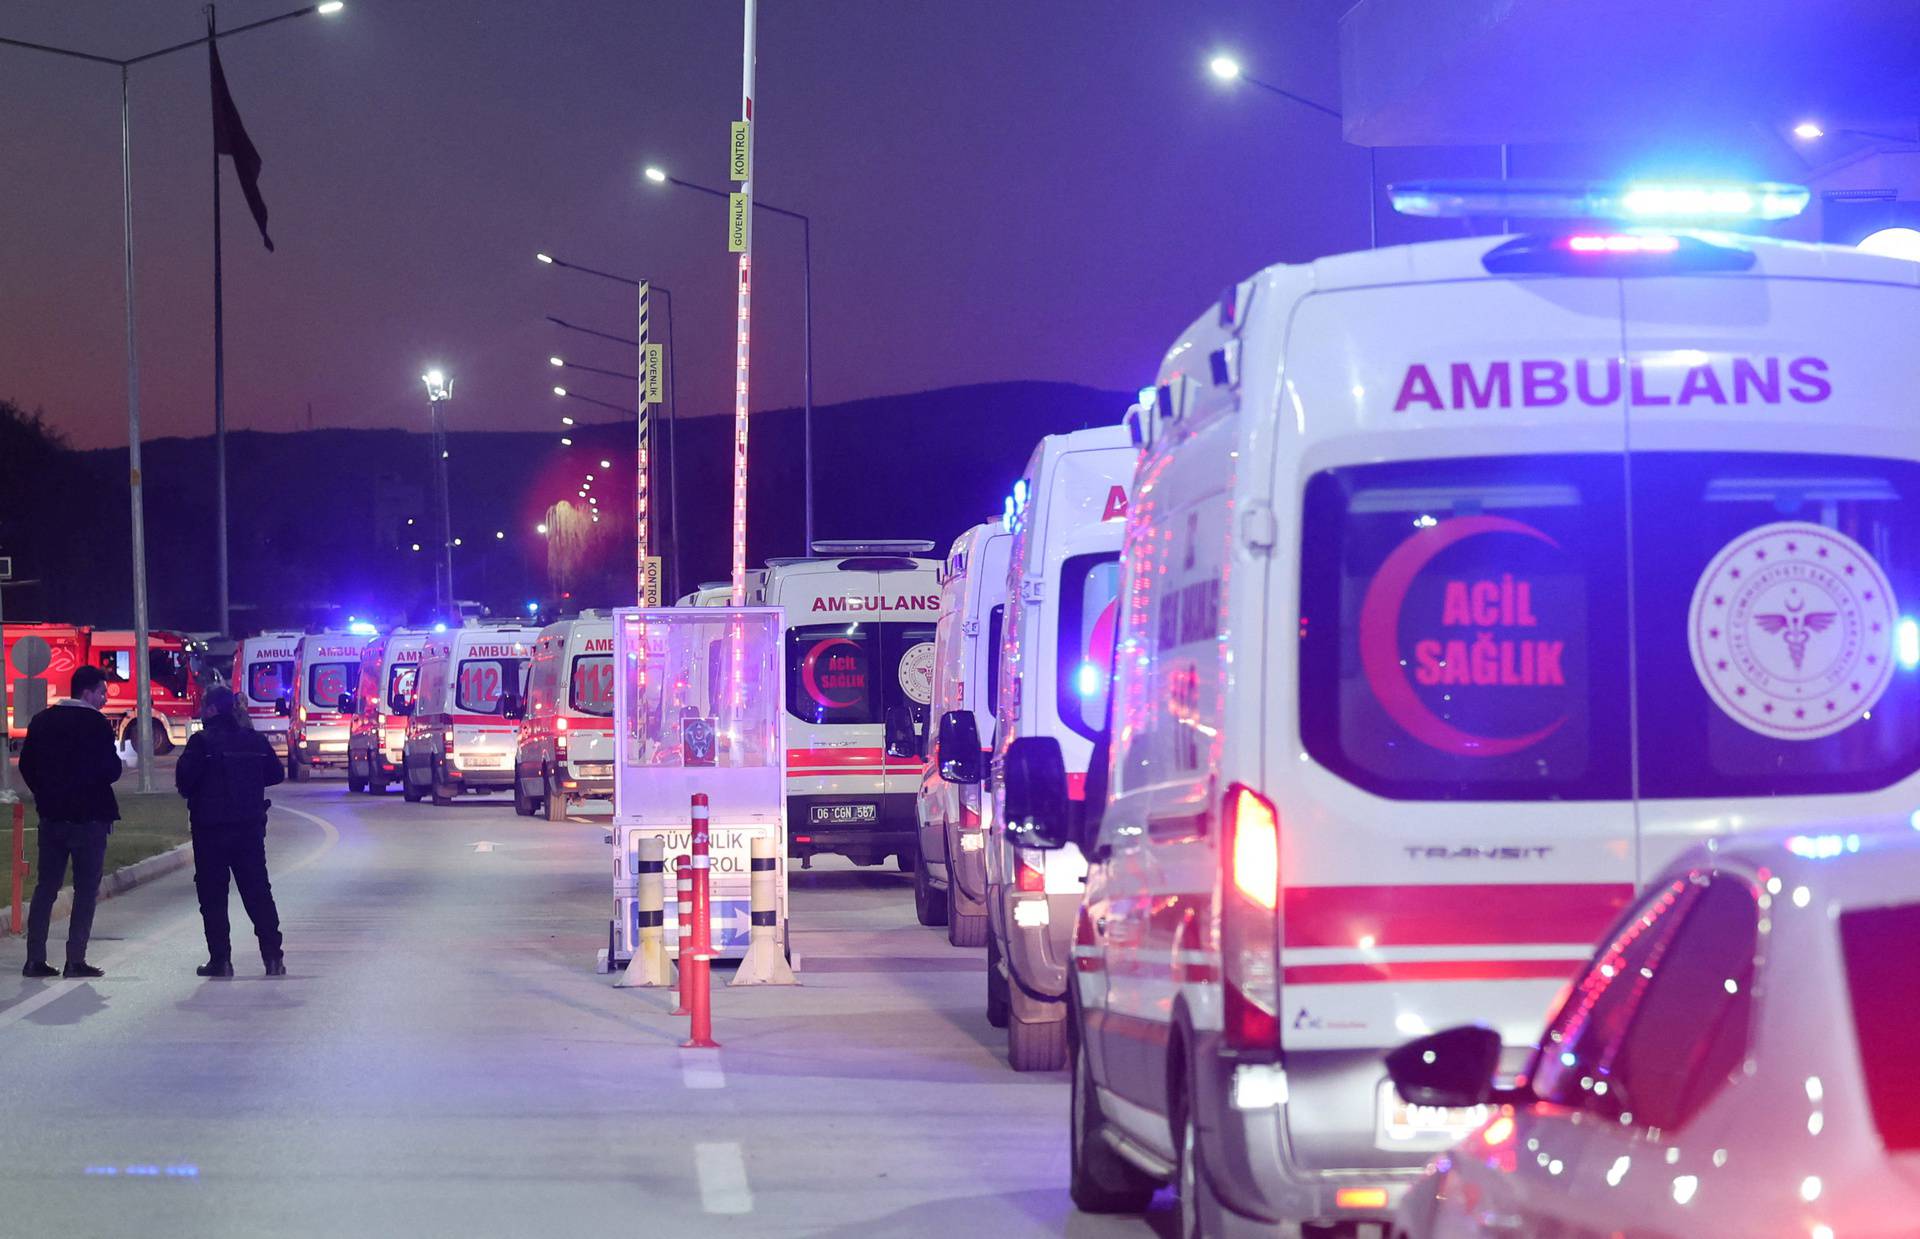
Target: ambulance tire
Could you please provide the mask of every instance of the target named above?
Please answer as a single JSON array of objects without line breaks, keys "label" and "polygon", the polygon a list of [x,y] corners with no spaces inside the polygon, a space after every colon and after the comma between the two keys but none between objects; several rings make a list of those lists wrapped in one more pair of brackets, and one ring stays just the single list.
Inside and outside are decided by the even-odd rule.
[{"label": "ambulance tire", "polygon": [[[1279,1236],[1283,1239],[1299,1239],[1301,1228],[1291,1223],[1278,1226],[1248,1218],[1228,1208],[1215,1194],[1206,1170],[1203,1148],[1186,1091],[1170,1099],[1177,1154],[1175,1186],[1178,1199],[1175,1232],[1180,1239],[1249,1239],[1253,1236]],[[1184,1053],[1176,1052],[1169,1066],[1169,1074],[1178,1073],[1184,1084],[1185,1070]]]},{"label": "ambulance tire", "polygon": [[1007,1028],[1011,1009],[1007,981],[1000,973],[998,944],[989,931],[987,943],[986,971],[987,981],[987,994],[986,1011],[989,1024],[996,1028]]},{"label": "ambulance tire", "polygon": [[557,788],[550,773],[542,776],[542,802],[545,812],[546,820],[553,824],[567,821],[567,800],[564,792]]},{"label": "ambulance tire", "polygon": [[1159,1184],[1121,1157],[1102,1136],[1104,1122],[1084,1043],[1076,1037],[1071,1045],[1070,1120],[1070,1197],[1081,1212],[1098,1214],[1145,1212]]},{"label": "ambulance tire", "polygon": [[356,764],[349,758],[346,777],[346,788],[349,793],[366,793],[368,785],[368,778],[355,774]]},{"label": "ambulance tire", "polygon": [[524,778],[516,766],[514,778],[513,797],[513,804],[516,815],[524,817],[533,817],[537,811],[538,805],[535,799],[526,793]]},{"label": "ambulance tire", "polygon": [[389,780],[378,764],[370,764],[366,790],[369,795],[378,796],[386,796],[389,791]]},{"label": "ambulance tire", "polygon": [[290,780],[297,783],[308,782],[312,777],[312,768],[310,763],[304,763],[296,757],[290,757],[288,761],[288,771]]},{"label": "ambulance tire", "polygon": [[401,783],[403,798],[407,803],[419,803],[423,797],[420,789],[413,778],[412,765],[403,756],[401,772]]},{"label": "ambulance tire", "polygon": [[913,871],[913,893],[917,922],[923,926],[936,927],[944,924],[947,918],[947,893],[932,888],[923,857],[916,849]]},{"label": "ambulance tire", "polygon": [[442,770],[440,764],[437,760],[430,767],[430,794],[432,803],[437,807],[449,807],[454,805],[457,792],[446,784],[441,777]]},{"label": "ambulance tire", "polygon": [[946,919],[949,944],[958,948],[977,948],[985,945],[987,940],[987,918],[984,913],[971,914],[960,911],[958,907],[958,898],[951,880],[945,896],[947,902]]},{"label": "ambulance tire", "polygon": [[898,872],[911,872],[918,866],[918,848],[913,851],[911,860],[907,852],[898,852],[893,854],[893,859]]},{"label": "ambulance tire", "polygon": [[1066,1022],[1062,1020],[1031,1022],[1021,1019],[1017,1013],[1010,1011],[1007,1025],[1009,1064],[1013,1070],[1021,1072],[1058,1071],[1067,1065],[1067,1049]]}]

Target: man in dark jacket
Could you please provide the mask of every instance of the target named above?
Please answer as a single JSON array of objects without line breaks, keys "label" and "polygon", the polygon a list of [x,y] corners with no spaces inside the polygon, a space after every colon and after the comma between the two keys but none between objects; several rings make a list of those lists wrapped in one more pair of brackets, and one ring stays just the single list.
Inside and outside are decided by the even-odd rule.
[{"label": "man in dark jacket", "polygon": [[46,979],[57,975],[45,958],[52,910],[71,860],[75,880],[66,947],[65,977],[99,978],[105,974],[85,961],[109,833],[119,814],[112,786],[125,768],[115,743],[112,724],[100,713],[107,699],[107,676],[101,668],[88,665],[73,672],[70,695],[42,711],[30,721],[19,759],[19,769],[34,797],[39,818],[38,873],[28,920],[28,947],[23,976]]},{"label": "man in dark jacket", "polygon": [[285,976],[279,919],[270,886],[265,851],[268,802],[263,791],[283,780],[286,771],[265,736],[242,726],[236,715],[234,694],[227,687],[214,687],[203,697],[203,730],[191,737],[176,767],[176,788],[188,801],[197,894],[209,950],[209,962],[195,970],[202,977],[233,977],[228,909],[228,874],[232,877],[254,928],[268,976]]}]

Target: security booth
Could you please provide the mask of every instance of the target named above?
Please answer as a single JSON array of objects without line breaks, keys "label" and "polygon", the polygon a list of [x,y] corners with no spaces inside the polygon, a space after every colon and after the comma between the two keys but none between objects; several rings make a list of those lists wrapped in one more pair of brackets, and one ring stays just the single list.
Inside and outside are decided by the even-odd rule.
[{"label": "security booth", "polygon": [[[709,802],[711,943],[720,958],[743,957],[750,939],[751,847],[756,835],[770,839],[775,857],[786,856],[784,619],[779,608],[685,608],[623,608],[614,613],[615,702],[614,899],[608,961],[616,967],[631,959],[639,939],[639,840],[654,835],[664,840],[667,950],[677,955],[678,913],[674,875],[678,858],[690,854],[691,797],[702,792]],[[783,865],[778,876],[777,934],[784,950],[787,920],[787,884]]]}]

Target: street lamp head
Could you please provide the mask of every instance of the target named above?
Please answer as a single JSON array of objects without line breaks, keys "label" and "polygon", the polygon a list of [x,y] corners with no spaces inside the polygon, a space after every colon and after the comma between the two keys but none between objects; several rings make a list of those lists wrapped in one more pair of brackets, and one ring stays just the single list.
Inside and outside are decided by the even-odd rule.
[{"label": "street lamp head", "polygon": [[543,536],[549,532],[548,526],[544,523],[540,523],[536,525],[536,533]]},{"label": "street lamp head", "polygon": [[566,364],[560,356],[550,356],[548,360],[550,365],[554,367],[562,367]]},{"label": "street lamp head", "polygon": [[576,424],[574,417],[562,415],[562,424],[566,426],[572,426]]},{"label": "street lamp head", "polygon": [[600,461],[600,467],[604,469],[611,467],[610,461],[605,459]]},{"label": "street lamp head", "polygon": [[560,441],[563,446],[571,447],[573,444],[573,440],[569,437],[565,437],[563,436]]},{"label": "street lamp head", "polygon": [[567,390],[563,387],[559,386],[555,386],[551,389],[555,395],[560,397],[564,397],[568,395]]},{"label": "street lamp head", "polygon": [[325,0],[325,2],[318,4],[315,11],[322,15],[332,15],[340,12],[345,8],[344,0]]},{"label": "street lamp head", "polygon": [[1232,57],[1223,54],[1214,56],[1209,63],[1209,70],[1218,78],[1223,81],[1233,81],[1240,77],[1242,71],[1239,62]]},{"label": "street lamp head", "polygon": [[430,402],[437,402],[451,398],[452,382],[440,368],[433,368],[423,374],[422,380],[427,389]]},{"label": "street lamp head", "polygon": [[1795,137],[1803,141],[1812,141],[1825,136],[1825,132],[1819,124],[1811,120],[1805,120],[1795,125],[1792,131]]},{"label": "street lamp head", "polygon": [[666,173],[661,167],[649,165],[644,170],[644,175],[646,179],[657,184],[663,184],[669,179]]},{"label": "street lamp head", "polygon": [[536,259],[543,264],[553,264],[555,260],[551,255],[543,252],[536,252]]}]

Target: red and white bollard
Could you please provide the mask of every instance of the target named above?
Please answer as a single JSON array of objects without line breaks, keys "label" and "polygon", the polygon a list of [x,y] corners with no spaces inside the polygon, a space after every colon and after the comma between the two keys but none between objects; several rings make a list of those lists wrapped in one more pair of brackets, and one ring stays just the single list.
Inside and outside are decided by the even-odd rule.
[{"label": "red and white bollard", "polygon": [[[22,904],[24,880],[30,869],[26,858],[24,840],[24,802],[13,796],[11,803],[12,833],[10,864],[11,880],[10,930],[14,935],[23,934]],[[6,760],[5,754],[0,752],[0,761]]]},{"label": "red and white bollard", "polygon": [[682,1002],[689,1010],[691,1027],[689,1039],[681,1044],[683,1048],[720,1048],[712,1038],[710,980],[711,943],[709,806],[706,794],[695,793],[692,798],[691,852],[692,896],[692,938],[690,943],[683,943],[681,951]]},{"label": "red and white bollard", "polygon": [[690,1014],[688,999],[691,990],[693,926],[693,896],[694,882],[692,860],[683,854],[675,860],[678,919],[678,936],[676,945],[677,978],[678,982],[677,1005],[669,1014],[679,1016]]}]

